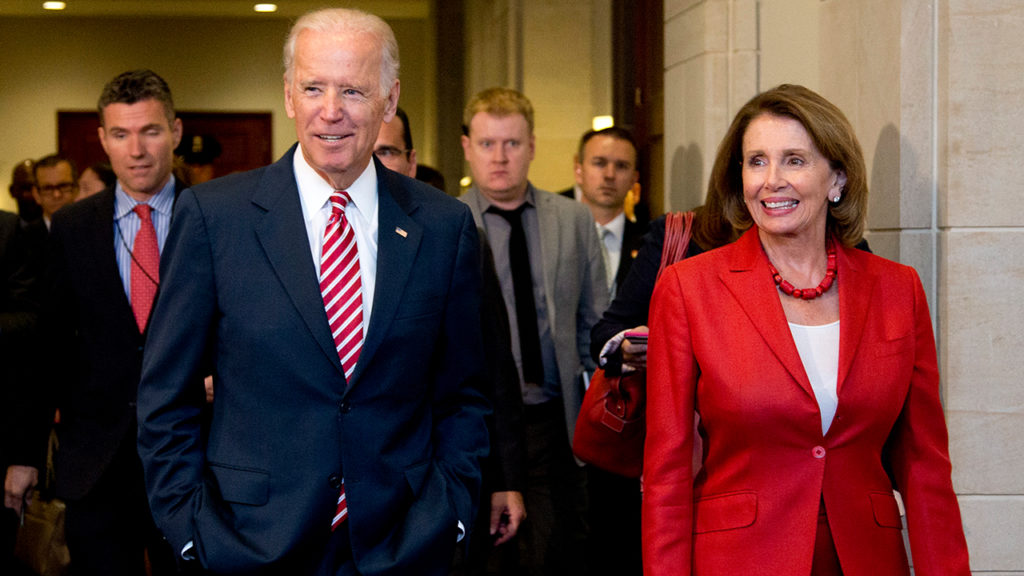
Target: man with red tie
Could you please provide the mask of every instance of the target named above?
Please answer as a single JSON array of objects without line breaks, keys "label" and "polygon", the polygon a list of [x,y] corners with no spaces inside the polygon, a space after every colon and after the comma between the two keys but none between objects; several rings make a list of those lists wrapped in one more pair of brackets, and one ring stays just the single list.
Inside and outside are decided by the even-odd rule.
[{"label": "man with red tie", "polygon": [[[354,10],[331,9],[305,14],[294,25],[285,46],[284,98],[287,115],[294,120],[298,141],[276,164],[205,183],[181,193],[163,257],[161,293],[154,312],[139,391],[139,448],[154,516],[176,553],[207,572],[247,574],[446,575],[460,539],[464,545],[476,513],[481,459],[488,450],[482,382],[479,237],[469,208],[432,187],[385,168],[372,155],[380,125],[394,117],[399,96],[397,43],[389,26],[378,17]],[[212,372],[216,388],[210,421],[205,422],[199,377]]]},{"label": "man with red tie", "polygon": [[[55,212],[50,229],[44,306],[42,320],[47,346],[66,355],[42,366],[41,374],[47,390],[47,417],[27,422],[43,451],[54,407],[60,409],[59,448],[56,457],[56,494],[67,502],[66,537],[75,571],[83,574],[144,575],[147,556],[153,574],[171,574],[176,569],[171,551],[155,527],[146,501],[142,469],[136,450],[136,400],[145,343],[151,329],[150,314],[160,282],[160,252],[167,235],[179,183],[172,176],[173,151],[181,138],[182,122],[176,118],[170,90],[165,81],[151,70],[124,72],[106,85],[99,99],[100,141],[118,178],[116,186]],[[35,469],[21,466],[13,481],[21,490],[35,484]]]}]

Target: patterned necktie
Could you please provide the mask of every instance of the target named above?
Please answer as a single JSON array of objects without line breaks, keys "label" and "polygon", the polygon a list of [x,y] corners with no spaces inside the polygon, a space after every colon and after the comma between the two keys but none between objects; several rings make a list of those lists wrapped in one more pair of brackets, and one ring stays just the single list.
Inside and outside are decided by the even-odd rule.
[{"label": "patterned necktie", "polygon": [[145,332],[155,296],[159,285],[159,253],[156,233],[151,216],[151,207],[146,204],[137,204],[133,209],[140,219],[140,226],[135,238],[131,254],[130,285],[130,296],[132,309],[140,332]]},{"label": "patterned necktie", "polygon": [[[343,211],[351,199],[347,192],[335,191],[330,200],[332,209],[325,232],[321,260],[320,287],[334,342],[347,380],[350,378],[359,356],[363,339],[362,328],[363,322],[361,284],[357,245],[354,232]],[[335,514],[331,526],[332,531],[346,519],[348,513],[344,483],[342,480]]]},{"label": "patterned necktie", "polygon": [[347,380],[351,377],[360,353],[363,337],[362,295],[358,251],[354,232],[344,213],[345,207],[351,200],[347,192],[337,190],[331,197],[332,211],[326,227],[321,259],[320,286],[329,323],[336,348]]}]

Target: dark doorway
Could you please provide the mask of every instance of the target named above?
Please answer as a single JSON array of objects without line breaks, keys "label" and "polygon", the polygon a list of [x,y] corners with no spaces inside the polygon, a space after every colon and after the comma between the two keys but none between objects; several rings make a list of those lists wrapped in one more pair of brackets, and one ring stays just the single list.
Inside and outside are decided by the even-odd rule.
[{"label": "dark doorway", "polygon": [[664,31],[664,0],[613,0],[613,110],[617,123],[631,130],[639,145],[640,184],[642,188],[641,201],[636,210],[649,209],[651,216],[656,217],[662,213],[666,195],[664,173]]}]

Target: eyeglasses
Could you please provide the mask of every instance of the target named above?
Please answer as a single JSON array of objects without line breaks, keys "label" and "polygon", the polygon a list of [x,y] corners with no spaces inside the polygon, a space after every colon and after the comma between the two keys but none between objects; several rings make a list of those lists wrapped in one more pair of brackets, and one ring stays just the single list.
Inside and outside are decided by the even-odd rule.
[{"label": "eyeglasses", "polygon": [[40,186],[38,188],[40,195],[50,197],[56,196],[58,192],[63,195],[70,195],[75,189],[75,184],[70,182],[60,183],[60,184]]},{"label": "eyeglasses", "polygon": [[400,156],[407,155],[409,151],[407,150],[397,148],[390,146],[383,146],[374,150],[374,154],[381,159],[388,159],[397,158]]}]

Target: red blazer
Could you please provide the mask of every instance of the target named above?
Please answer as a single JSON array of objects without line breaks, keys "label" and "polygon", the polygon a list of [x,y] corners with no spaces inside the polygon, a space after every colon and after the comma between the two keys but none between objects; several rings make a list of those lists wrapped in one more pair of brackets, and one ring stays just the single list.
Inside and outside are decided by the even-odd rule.
[{"label": "red blazer", "polygon": [[[898,509],[892,490],[898,487],[904,500],[916,576],[969,574],[968,555],[956,496],[952,486],[947,433],[940,398],[935,342],[924,292],[914,269],[852,248],[839,249],[837,276],[840,302],[840,339],[837,414],[823,438],[819,410],[788,325],[755,228],[733,244],[686,260],[668,269],[656,286],[651,307],[643,512],[643,546],[645,574],[748,575],[810,574],[819,504],[823,496],[844,575],[909,575]],[[704,466],[695,479],[692,474],[693,412],[700,414]]]}]

